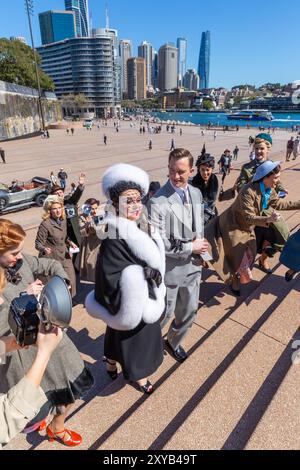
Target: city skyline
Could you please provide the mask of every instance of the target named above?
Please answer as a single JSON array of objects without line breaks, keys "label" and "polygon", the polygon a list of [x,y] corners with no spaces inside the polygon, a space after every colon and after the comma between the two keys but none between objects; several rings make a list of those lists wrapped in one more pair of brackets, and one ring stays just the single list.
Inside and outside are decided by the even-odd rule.
[{"label": "city skyline", "polygon": [[[187,69],[198,68],[199,49],[202,31],[211,30],[212,42],[210,76],[210,86],[231,88],[232,86],[247,83],[258,86],[267,82],[290,83],[300,78],[300,67],[295,59],[298,53],[298,14],[300,14],[300,4],[295,0],[290,0],[288,9],[284,10],[269,0],[262,3],[254,0],[248,10],[243,8],[238,0],[229,0],[225,3],[220,1],[215,4],[216,14],[212,15],[210,7],[195,0],[190,0],[185,4],[186,14],[182,14],[182,3],[178,0],[160,2],[153,0],[150,10],[142,8],[136,0],[108,0],[111,27],[118,29],[120,39],[131,39],[133,46],[132,55],[137,56],[137,47],[144,41],[149,41],[153,46],[154,50],[158,50],[163,44],[171,42],[175,44],[178,37],[187,38],[188,45]],[[28,42],[29,36],[23,0],[12,0],[2,6],[1,37],[24,36]],[[35,0],[35,10],[33,25],[36,46],[41,44],[39,30],[38,13],[49,10],[64,10],[64,0]],[[105,23],[105,1],[89,0],[89,7],[93,20],[93,27],[103,27]],[[151,14],[155,22],[155,34],[153,28],[153,21],[149,21]],[[255,18],[257,18],[257,33],[255,27]],[[259,18],[267,19],[262,24]],[[259,17],[252,14],[259,11]]]}]

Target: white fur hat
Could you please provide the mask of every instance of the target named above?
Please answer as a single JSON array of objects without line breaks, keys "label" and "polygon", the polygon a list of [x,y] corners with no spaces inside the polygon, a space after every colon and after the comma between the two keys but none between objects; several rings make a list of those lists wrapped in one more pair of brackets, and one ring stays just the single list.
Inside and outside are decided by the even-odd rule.
[{"label": "white fur hat", "polygon": [[135,166],[123,163],[114,165],[108,169],[105,173],[103,177],[102,184],[102,188],[107,198],[110,198],[110,190],[116,185],[121,182],[135,183],[136,185],[140,186],[143,192],[143,196],[147,195],[149,188],[149,178],[146,172],[139,168]]}]

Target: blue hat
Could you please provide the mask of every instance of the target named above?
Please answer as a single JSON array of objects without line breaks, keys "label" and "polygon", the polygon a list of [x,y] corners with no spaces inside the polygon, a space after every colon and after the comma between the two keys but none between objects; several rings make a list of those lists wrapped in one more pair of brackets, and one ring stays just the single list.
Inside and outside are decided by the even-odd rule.
[{"label": "blue hat", "polygon": [[252,181],[255,182],[262,180],[265,177],[273,171],[279,166],[280,166],[282,162],[278,161],[274,162],[269,160],[265,162],[258,167]]},{"label": "blue hat", "polygon": [[255,139],[256,141],[256,139],[260,139],[264,140],[268,142],[272,145],[273,145],[273,141],[271,135],[267,133],[261,133],[257,135]]}]

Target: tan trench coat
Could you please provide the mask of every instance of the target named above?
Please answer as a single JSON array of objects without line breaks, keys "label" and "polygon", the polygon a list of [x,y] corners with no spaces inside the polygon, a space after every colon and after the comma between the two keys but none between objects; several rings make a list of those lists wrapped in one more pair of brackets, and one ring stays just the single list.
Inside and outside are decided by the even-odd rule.
[{"label": "tan trench coat", "polygon": [[47,401],[47,398],[42,389],[35,386],[25,377],[5,395],[0,395],[0,449],[25,428],[25,427],[38,413],[42,407]]},{"label": "tan trench coat", "polygon": [[[259,183],[250,183],[244,187],[231,207],[219,216],[211,221],[205,229],[205,237],[210,242],[213,260],[212,265],[224,282],[228,282],[233,274],[239,270],[246,248],[249,247],[255,259],[257,253],[255,231],[254,233],[255,226],[268,227],[267,217],[263,215],[262,202],[262,196]],[[291,210],[295,210],[300,209],[300,201],[296,202],[285,201],[279,198],[275,190],[272,190],[269,202],[268,207],[278,211]]]},{"label": "tan trench coat", "polygon": [[[97,235],[96,231],[93,225],[88,224],[82,215],[79,222],[81,239],[80,256],[77,256],[75,264],[76,267],[80,273],[80,281],[95,282],[95,272],[98,254],[100,249],[101,239]],[[101,230],[104,232],[105,226],[98,228],[98,231]]]},{"label": "tan trench coat", "polygon": [[[70,280],[71,286],[72,297],[76,296],[76,277],[74,268],[71,257],[68,251],[67,222],[65,218],[60,226],[53,219],[45,219],[40,225],[36,236],[35,247],[39,252],[39,257],[45,257],[59,261],[66,272]],[[46,247],[51,248],[52,252],[50,255],[46,256],[43,252]]]}]

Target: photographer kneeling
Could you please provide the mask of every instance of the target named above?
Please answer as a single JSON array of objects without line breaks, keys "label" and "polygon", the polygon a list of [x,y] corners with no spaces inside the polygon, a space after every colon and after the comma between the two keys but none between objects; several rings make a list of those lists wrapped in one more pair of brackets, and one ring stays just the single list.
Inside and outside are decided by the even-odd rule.
[{"label": "photographer kneeling", "polygon": [[[52,354],[62,339],[63,335],[62,330],[57,327],[46,333],[41,327],[36,344],[37,348],[35,360],[24,378],[5,395],[0,396],[0,449],[24,429],[27,424],[38,414],[43,405],[47,404],[47,397],[40,386],[44,374]],[[3,361],[5,361],[5,355],[14,351],[21,349],[13,336],[9,336],[0,338],[0,366],[1,364],[1,356],[3,352],[4,357]],[[4,301],[0,296],[0,306]]]},{"label": "photographer kneeling", "polygon": [[[47,398],[47,403],[42,407],[41,411],[31,424],[38,424],[50,414],[55,415],[45,432],[51,441],[55,439],[67,446],[76,446],[82,442],[82,437],[78,434],[65,428],[65,420],[76,400],[82,397],[90,390],[94,383],[93,378],[80,356],[79,351],[65,333],[62,340],[50,359],[42,381],[41,386]],[[42,276],[51,278],[58,276],[63,279],[69,279],[60,263],[52,259],[39,258],[22,253],[24,242],[26,235],[22,227],[7,220],[0,218],[0,288],[1,296],[4,301],[0,307],[0,337],[10,335],[11,329],[9,321],[10,306],[19,299],[21,293],[32,294],[36,296],[43,291],[43,286],[38,277]],[[23,378],[34,362],[35,356],[34,348],[16,350],[7,355],[5,364],[0,366],[0,392],[5,394]]]}]

